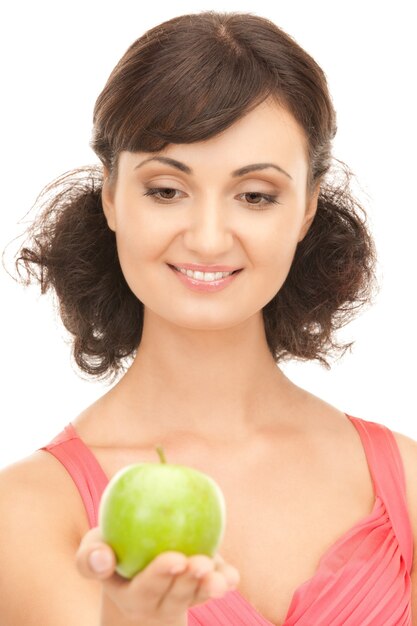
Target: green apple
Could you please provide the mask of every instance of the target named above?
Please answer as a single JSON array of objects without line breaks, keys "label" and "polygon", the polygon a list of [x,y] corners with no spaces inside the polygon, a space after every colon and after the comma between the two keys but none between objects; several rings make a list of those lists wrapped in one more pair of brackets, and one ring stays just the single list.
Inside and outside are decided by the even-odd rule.
[{"label": "green apple", "polygon": [[111,546],[116,556],[116,572],[126,578],[131,578],[146,567],[148,563],[161,553],[167,551],[178,551],[187,555],[204,554],[213,558],[223,537],[226,520],[226,511],[224,495],[212,477],[191,467],[167,463],[162,448],[157,447],[160,463],[141,463],[129,465],[118,471],[109,482],[102,495],[99,507],[99,526],[104,541]]}]

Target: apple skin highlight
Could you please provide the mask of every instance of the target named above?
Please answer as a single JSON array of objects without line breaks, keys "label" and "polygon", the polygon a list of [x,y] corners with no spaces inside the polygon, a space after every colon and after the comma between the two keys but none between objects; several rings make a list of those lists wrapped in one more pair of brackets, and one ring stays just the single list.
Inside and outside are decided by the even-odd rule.
[{"label": "apple skin highlight", "polygon": [[142,570],[159,554],[166,551],[179,551],[186,555],[204,554],[210,557],[214,556],[224,535],[226,520],[226,509],[224,496],[218,484],[208,475],[190,467],[166,463],[162,449],[157,449],[161,462],[131,464],[118,471],[109,482],[102,495],[99,508],[99,526],[104,541],[113,548],[117,561],[116,570],[119,575],[130,579]]}]

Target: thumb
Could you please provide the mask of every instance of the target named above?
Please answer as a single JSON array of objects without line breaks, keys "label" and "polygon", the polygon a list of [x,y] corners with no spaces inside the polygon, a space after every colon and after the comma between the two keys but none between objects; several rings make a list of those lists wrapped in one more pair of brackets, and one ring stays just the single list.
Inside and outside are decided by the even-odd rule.
[{"label": "thumb", "polygon": [[76,554],[76,565],[78,570],[81,575],[87,578],[105,579],[111,576],[114,572],[116,564],[116,559],[113,551],[110,546],[102,541],[99,527],[95,527],[87,532],[82,539]]}]

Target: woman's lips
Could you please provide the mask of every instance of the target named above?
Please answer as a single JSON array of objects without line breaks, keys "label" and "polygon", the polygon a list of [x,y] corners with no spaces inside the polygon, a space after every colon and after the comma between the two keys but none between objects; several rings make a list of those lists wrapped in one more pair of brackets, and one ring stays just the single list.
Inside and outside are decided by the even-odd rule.
[{"label": "woman's lips", "polygon": [[205,281],[190,277],[178,270],[172,265],[168,264],[168,265],[176,275],[182,283],[192,290],[202,292],[210,292],[219,291],[223,289],[236,279],[237,275],[241,272],[243,268],[233,271],[230,275],[223,278],[211,281]]}]

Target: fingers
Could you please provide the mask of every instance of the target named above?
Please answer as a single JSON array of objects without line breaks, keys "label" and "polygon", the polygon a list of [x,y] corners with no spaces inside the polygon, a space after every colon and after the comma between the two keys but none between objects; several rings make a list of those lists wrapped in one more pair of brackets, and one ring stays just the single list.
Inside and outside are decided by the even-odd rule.
[{"label": "fingers", "polygon": [[196,555],[188,558],[188,568],[183,574],[177,575],[172,584],[161,599],[158,608],[163,615],[168,615],[173,611],[179,607],[188,608],[188,607],[205,601],[210,598],[221,597],[230,590],[236,587],[239,581],[239,573],[234,567],[227,565],[221,557],[212,559],[204,555]]},{"label": "fingers", "polygon": [[207,573],[200,579],[200,583],[196,590],[193,600],[193,604],[198,604],[204,602],[209,598],[217,598],[221,597],[230,590],[236,589],[240,581],[240,576],[238,570],[224,561],[220,555],[216,555],[213,560],[214,562],[214,568]]},{"label": "fingers", "polygon": [[121,611],[132,620],[152,621],[157,618],[162,620],[165,616],[171,622],[172,616],[182,613],[188,608],[176,603],[172,604],[173,609],[170,614],[160,613],[161,599],[169,594],[176,577],[187,571],[188,561],[184,554],[177,552],[166,552],[155,557],[144,569],[129,580],[124,579],[116,574],[108,579],[103,580],[104,592]]},{"label": "fingers", "polygon": [[[134,620],[152,620],[157,616],[164,623],[168,623],[172,616],[183,614],[191,605],[203,602],[211,597],[222,597],[231,587],[223,572],[215,572],[216,562],[205,555],[196,555],[188,558],[180,552],[165,552],[150,562],[146,568],[129,581],[115,575],[103,581],[105,592],[117,606],[122,607],[124,613]],[[236,581],[238,575],[234,568],[230,568],[229,576],[232,582]],[[225,570],[230,567],[219,561],[219,566]]]},{"label": "fingers", "polygon": [[109,577],[113,574],[116,564],[116,559],[114,553],[110,547],[102,541],[99,528],[95,527],[85,534],[76,553],[76,566],[81,575],[88,578],[105,579]]},{"label": "fingers", "polygon": [[234,567],[224,561],[220,554],[216,554],[214,558],[215,566],[216,570],[222,573],[226,579],[229,585],[233,587],[237,587],[240,582],[240,575],[238,570]]},{"label": "fingers", "polygon": [[172,615],[182,615],[192,605],[204,602],[211,597],[221,597],[231,589],[236,588],[240,579],[238,571],[230,565],[218,554],[211,558],[205,555],[196,555],[189,557],[180,552],[164,552],[156,557],[140,572],[130,580],[118,575],[115,571],[116,557],[110,546],[103,542],[99,528],[95,527],[85,534],[76,553],[76,566],[81,575],[87,578],[94,578],[102,581],[105,595],[119,608],[121,613],[133,619],[150,620],[158,616],[162,622],[172,620]]}]

